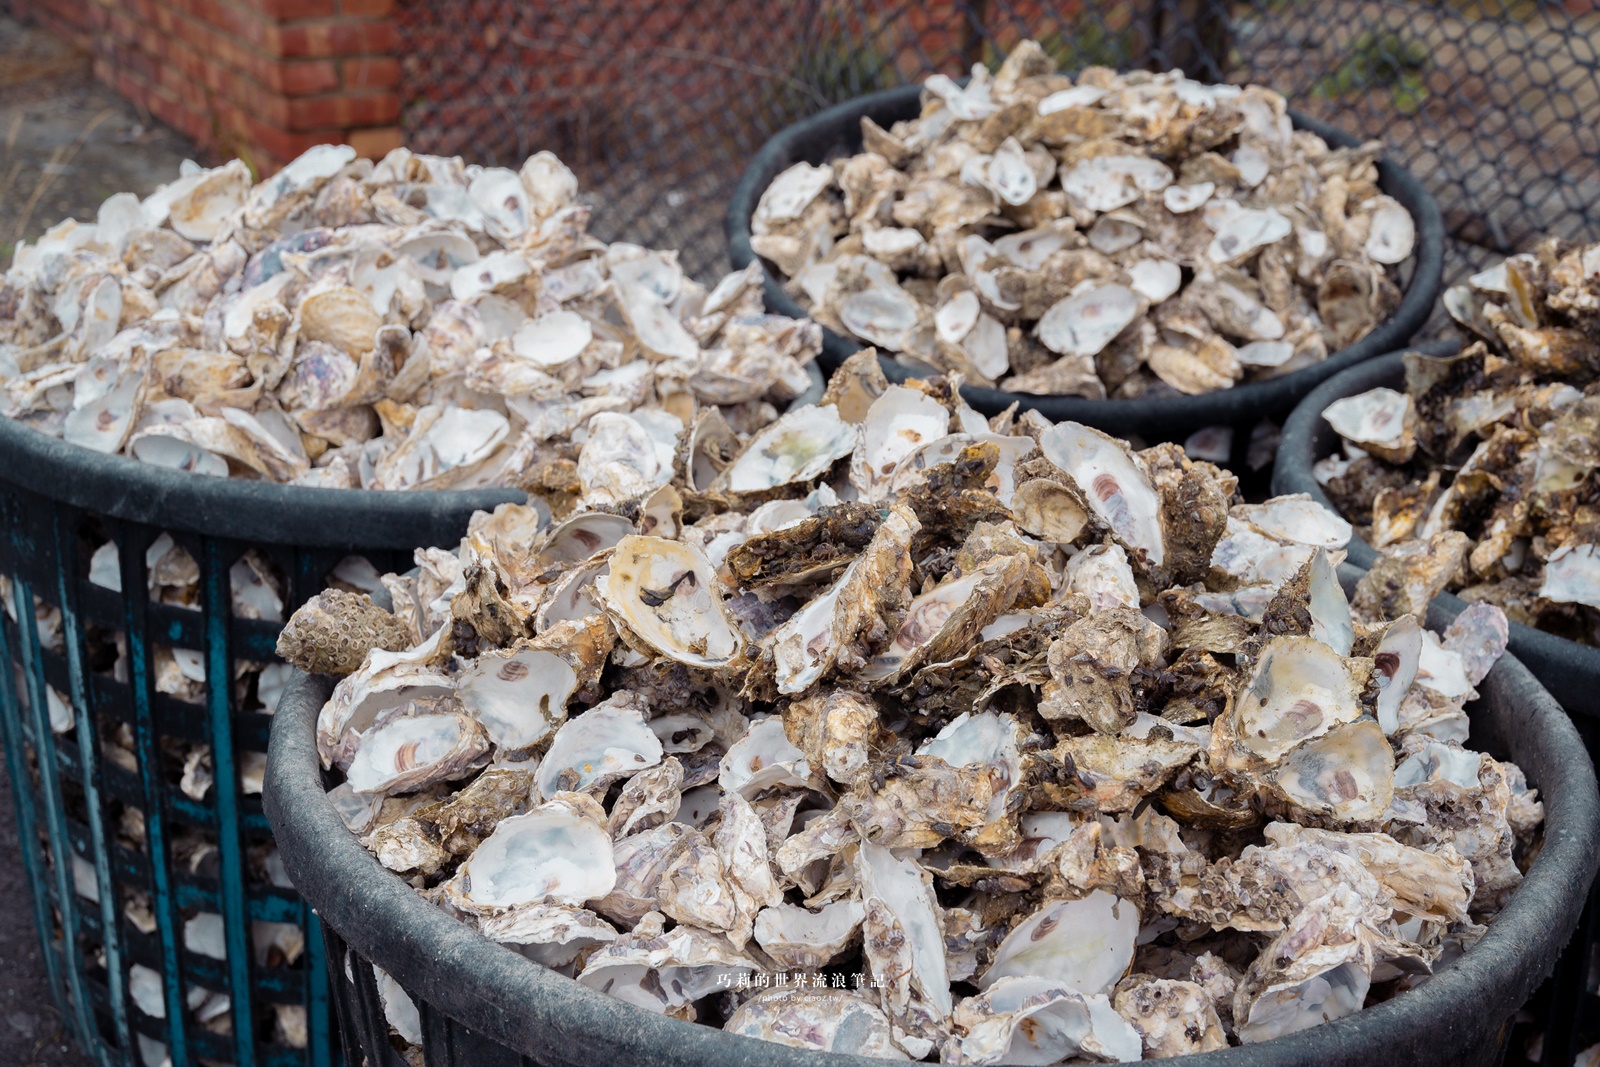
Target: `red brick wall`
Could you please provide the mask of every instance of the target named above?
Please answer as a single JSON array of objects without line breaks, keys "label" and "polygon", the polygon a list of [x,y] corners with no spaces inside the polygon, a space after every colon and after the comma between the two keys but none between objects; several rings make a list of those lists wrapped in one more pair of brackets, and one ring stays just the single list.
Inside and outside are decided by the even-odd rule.
[{"label": "red brick wall", "polygon": [[400,143],[398,38],[393,17],[394,0],[12,0],[22,15],[66,34],[93,52],[95,75],[142,108],[220,156],[239,155],[265,175],[314,144],[347,141],[365,154],[377,156]]}]

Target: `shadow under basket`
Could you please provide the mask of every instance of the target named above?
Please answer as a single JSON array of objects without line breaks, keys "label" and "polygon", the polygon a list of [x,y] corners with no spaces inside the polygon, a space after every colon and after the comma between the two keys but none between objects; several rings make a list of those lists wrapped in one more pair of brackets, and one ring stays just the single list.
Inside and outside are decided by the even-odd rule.
[{"label": "shadow under basket", "polygon": [[[963,386],[961,395],[977,411],[992,416],[1015,402],[1058,422],[1068,420],[1092,426],[1118,437],[1135,437],[1147,443],[1179,441],[1205,426],[1235,427],[1237,439],[1248,440],[1251,428],[1262,419],[1281,419],[1315,386],[1337,372],[1407,343],[1430,315],[1440,287],[1445,234],[1437,203],[1416,177],[1386,157],[1378,162],[1381,189],[1410,211],[1418,234],[1400,306],[1368,335],[1314,365],[1280,376],[1195,396],[1093,400],[1079,397],[1018,393],[971,385]],[[725,221],[730,260],[737,270],[758,259],[751,246],[751,221],[764,191],[779,174],[798,162],[821,164],[861,151],[861,118],[869,117],[885,128],[920,114],[921,87],[913,85],[872,94],[839,104],[781,130],[768,141],[749,164],[733,194]],[[764,261],[766,307],[775,314],[801,316],[807,313],[785,290],[775,268]],[[1312,131],[1335,147],[1357,145],[1361,141],[1347,133],[1291,109],[1290,116],[1296,128]],[[829,372],[863,346],[859,341],[825,329],[822,363]],[[885,373],[892,383],[919,376],[892,358],[879,357]]]},{"label": "shadow under basket", "polygon": [[[323,920],[333,987],[350,1062],[389,1067],[414,1063],[391,1036],[384,1005],[415,1008],[414,1026],[427,1067],[574,1067],[611,1064],[694,1067],[869,1067],[884,1061],[799,1050],[657,1015],[597,992],[531,962],[428,903],[366,851],[328,802],[315,737],[317,715],[332,689],[331,678],[298,674],[287,689],[273,725],[265,804],[290,875]],[[1600,859],[1600,799],[1593,771],[1567,717],[1520,663],[1506,656],[1480,685],[1483,695],[1469,709],[1475,746],[1520,764],[1546,806],[1545,840],[1523,883],[1479,943],[1421,987],[1351,1016],[1275,1040],[1183,1059],[1197,1067],[1269,1067],[1498,1064],[1504,1055],[1515,1015],[1551,967],[1578,917]],[[1443,630],[1452,616],[1435,609],[1429,624]],[[1352,585],[1360,572],[1345,566],[1340,579]]]},{"label": "shadow under basket", "polygon": [[[1594,891],[1575,934],[1551,978],[1528,1005],[1526,1029],[1540,1040],[1536,1049],[1511,1048],[1507,1062],[1537,1062],[1546,1067],[1566,1067],[1578,1051],[1600,1043],[1600,891]],[[1380,387],[1405,391],[1404,352],[1395,352],[1341,372],[1308,395],[1284,425],[1273,474],[1273,493],[1305,493],[1332,509],[1330,500],[1313,474],[1313,465],[1336,451],[1340,439],[1321,414],[1333,401]],[[1513,622],[1510,626],[1509,652],[1517,657],[1570,715],[1574,726],[1592,757],[1600,753],[1600,649]],[[1370,544],[1357,538],[1348,545],[1350,563],[1369,568],[1377,554]],[[1455,341],[1442,341],[1409,349],[1432,357],[1452,356],[1460,347]],[[1445,592],[1434,600],[1435,607],[1454,615],[1466,607],[1464,600]]]},{"label": "shadow under basket", "polygon": [[[282,621],[337,573],[360,584],[387,570],[409,570],[415,546],[458,544],[473,510],[524,497],[514,490],[406,493],[301,488],[186,474],[76,447],[0,418],[0,593],[4,600],[0,631],[0,737],[15,801],[23,867],[35,922],[52,994],[76,1043],[103,1067],[206,1061],[243,1067],[322,1067],[338,1062],[319,924],[284,875],[259,798],[275,693],[288,674],[273,652]],[[160,600],[149,595],[154,568]]]}]

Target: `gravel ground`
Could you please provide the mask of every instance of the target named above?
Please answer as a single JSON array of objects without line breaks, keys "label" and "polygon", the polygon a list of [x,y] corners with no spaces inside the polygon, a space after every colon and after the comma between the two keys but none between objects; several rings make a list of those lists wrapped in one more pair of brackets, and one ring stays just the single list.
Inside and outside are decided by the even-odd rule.
[{"label": "gravel ground", "polygon": [[[64,217],[93,220],[100,203],[111,194],[125,189],[144,195],[175,176],[183,158],[200,158],[184,138],[152,121],[92,78],[89,60],[50,35],[0,15],[0,270],[8,266],[15,241],[32,238]],[[11,791],[0,762],[0,908],[0,1064],[4,1067],[90,1067],[92,1060],[72,1046],[47,984],[18,851]]]}]

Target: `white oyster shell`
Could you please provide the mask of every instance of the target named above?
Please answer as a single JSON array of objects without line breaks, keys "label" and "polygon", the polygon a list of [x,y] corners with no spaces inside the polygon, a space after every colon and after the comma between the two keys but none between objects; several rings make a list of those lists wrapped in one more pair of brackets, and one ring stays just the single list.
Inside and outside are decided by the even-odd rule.
[{"label": "white oyster shell", "polygon": [[1539,589],[1539,595],[1550,601],[1583,604],[1593,608],[1600,608],[1600,558],[1597,554],[1595,544],[1566,545],[1553,553],[1546,562],[1543,580]]},{"label": "white oyster shell", "polygon": [[1097,889],[1081,900],[1051,902],[1040,908],[1012,930],[996,951],[992,962],[978,979],[979,988],[988,990],[1007,977],[1039,977],[1086,995],[1108,994],[1125,973],[1131,961],[1140,925],[1139,906]]},{"label": "white oyster shell", "polygon": [[895,1043],[890,1023],[881,1011],[861,993],[842,989],[782,989],[762,993],[742,1004],[724,1026],[725,1031],[803,1049],[888,1060],[908,1061],[910,1057]]},{"label": "white oyster shell", "polygon": [[937,1040],[942,1033],[953,1006],[943,940],[942,915],[929,878],[914,862],[896,858],[890,850],[867,841],[860,844],[861,897],[865,908],[863,926],[866,962],[872,974],[883,981],[882,1002],[888,1017],[910,1033]]},{"label": "white oyster shell", "polygon": [[890,284],[873,286],[851,295],[839,304],[839,317],[844,326],[852,333],[871,344],[894,350],[904,348],[908,334],[919,322],[923,313],[919,304],[899,286]]},{"label": "white oyster shell", "polygon": [[963,1001],[955,1010],[958,1033],[945,1044],[942,1062],[965,1064],[1052,1064],[1072,1060],[1092,1062],[1123,1062],[1141,1059],[1142,1049],[1139,1033],[1113,1009],[1105,995],[1090,996],[1045,978],[1019,976],[1000,979],[979,995]]},{"label": "white oyster shell", "polygon": [[1158,161],[1142,156],[1124,156],[1112,155],[1095,157],[1078,162],[1062,175],[1061,186],[1068,196],[1085,208],[1097,212],[1107,212],[1133,203],[1141,194],[1163,192],[1174,180],[1171,169]]},{"label": "white oyster shell", "polygon": [[663,934],[662,916],[654,913],[643,918],[630,934],[618,938],[592,955],[577,978],[581,983],[634,1005],[662,1013],[678,1009],[712,993],[733,987],[740,976],[747,977],[759,968],[756,962],[733,948],[725,937],[683,925]]},{"label": "white oyster shell", "polygon": [[1322,736],[1338,725],[1352,722],[1361,715],[1360,687],[1350,673],[1342,655],[1315,638],[1277,637],[1268,642],[1262,651],[1248,685],[1240,692],[1235,712],[1239,725],[1239,743],[1264,759],[1276,761],[1305,740]]},{"label": "white oyster shell", "polygon": [[841,420],[835,406],[799,407],[756,435],[739,456],[720,476],[718,484],[733,492],[758,492],[794,482],[816,479],[835,462],[852,451],[856,442],[856,429]]},{"label": "white oyster shell", "polygon": [[1052,351],[1065,355],[1092,356],[1100,352],[1140,314],[1141,304],[1138,294],[1126,286],[1107,282],[1056,303],[1040,318],[1036,331],[1041,342]]},{"label": "white oyster shell", "polygon": [[755,918],[754,937],[763,950],[782,966],[809,972],[818,969],[859,939],[865,909],[858,900],[840,900],[824,905],[816,911],[783,903],[763,909]]},{"label": "white oyster shell", "polygon": [[547,967],[560,968],[572,963],[584,950],[614,941],[618,935],[616,929],[590,911],[569,904],[540,902],[516,906],[498,914],[483,917],[479,923],[479,931],[493,941],[513,946],[523,955]]},{"label": "white oyster shell", "polygon": [[464,668],[457,680],[456,693],[463,705],[485,729],[490,740],[500,748],[515,750],[528,748],[545,740],[566,717],[566,706],[577,685],[577,677],[570,664],[552,652],[533,649],[490,650]]},{"label": "white oyster shell", "polygon": [[1306,493],[1272,498],[1264,503],[1239,505],[1234,508],[1232,514],[1244,520],[1261,533],[1282,543],[1291,543],[1332,550],[1344,547],[1353,535],[1353,529],[1349,523],[1330,509],[1314,501]]},{"label": "white oyster shell", "polygon": [[1149,478],[1125,445],[1093,429],[1073,423],[1061,423],[1042,434],[1038,442],[1046,457],[1078,484],[1093,511],[1108,525],[1126,547],[1140,552],[1150,564],[1160,566],[1166,554],[1159,517],[1160,503]]},{"label": "white oyster shell", "polygon": [[453,905],[464,910],[489,912],[541,902],[577,905],[606,896],[616,882],[609,837],[603,825],[576,812],[574,808],[557,800],[522,814],[505,818],[462,864],[445,889]]},{"label": "white oyster shell", "polygon": [[1342,438],[1368,451],[1381,453],[1395,462],[1407,462],[1415,452],[1416,444],[1413,434],[1416,417],[1411,396],[1382,387],[1357,395],[1343,398],[1328,405],[1322,416]]},{"label": "white oyster shell", "polygon": [[867,497],[873,497],[876,486],[887,483],[901,461],[915,449],[945,436],[949,429],[950,415],[943,405],[924,393],[903,386],[891,385],[872,403],[860,428],[850,467],[851,482]]},{"label": "white oyster shell", "polygon": [[540,762],[537,777],[538,793],[547,800],[560,792],[590,792],[602,790],[611,783],[657,765],[663,758],[662,746],[655,733],[645,723],[637,698],[629,694],[619,694],[569,720],[557,730],[549,749]]},{"label": "white oyster shell", "polygon": [[793,165],[778,176],[765,190],[757,206],[754,219],[757,225],[796,218],[833,181],[834,169],[828,165],[815,166],[802,162]]}]

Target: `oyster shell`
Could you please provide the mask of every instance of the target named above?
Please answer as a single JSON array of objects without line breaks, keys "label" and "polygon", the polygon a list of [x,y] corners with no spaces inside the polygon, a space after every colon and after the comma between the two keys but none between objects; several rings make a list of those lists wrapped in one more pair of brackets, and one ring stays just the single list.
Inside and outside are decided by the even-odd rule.
[{"label": "oyster shell", "polygon": [[1045,905],[1014,927],[997,949],[990,967],[978,977],[979,988],[988,989],[1007,977],[1043,978],[1086,995],[1104,995],[1113,990],[1131,962],[1140,924],[1139,907],[1103,890],[1095,890],[1080,900],[1058,901]]},{"label": "oyster shell", "polygon": [[352,789],[358,793],[405,793],[470,773],[489,751],[488,739],[477,722],[459,713],[423,714],[399,716],[375,726],[364,735],[346,774]]},{"label": "oyster shell", "polygon": [[661,762],[663,755],[661,741],[646,724],[641,711],[642,701],[631,694],[619,694],[562,725],[555,733],[548,750],[540,761],[537,779],[539,794],[548,799],[560,792],[601,792],[613,782],[650,768]]},{"label": "oyster shell", "polygon": [[845,990],[794,989],[766,991],[743,1003],[723,1027],[727,1032],[758,1038],[798,1048],[865,1056],[879,1059],[905,1061],[911,1058],[895,1043],[891,1026],[883,1013],[862,994]]},{"label": "oyster shell", "polygon": [[630,535],[618,542],[612,552],[608,575],[594,579],[604,607],[625,634],[661,654],[692,666],[716,668],[731,665],[742,650],[743,640],[726,613],[715,574],[705,556],[690,545],[661,538]]},{"label": "oyster shell", "polygon": [[1362,394],[1335,401],[1324,410],[1323,415],[1330,425],[1341,437],[1372,455],[1391,463],[1403,464],[1409,461],[1416,452],[1415,424],[1416,413],[1410,396],[1385,388],[1378,388]]},{"label": "oyster shell", "polygon": [[942,1049],[942,1062],[965,1064],[1047,1064],[1073,1059],[1089,1062],[1123,1062],[1141,1058],[1140,1034],[1114,1010],[1104,995],[1088,996],[1043,978],[1013,977],[1000,980],[981,994],[963,1001],[956,1009],[954,1020],[957,1032]]},{"label": "oyster shell", "polygon": [[1124,444],[1090,428],[1064,422],[1041,435],[1039,444],[1046,457],[1079,488],[1082,498],[1132,555],[1150,566],[1160,567],[1165,557],[1165,545],[1159,518],[1160,504],[1148,474]]},{"label": "oyster shell", "polygon": [[582,984],[648,1010],[664,1013],[680,1010],[717,990],[730,988],[739,976],[747,977],[760,968],[758,963],[734,949],[724,937],[686,925],[664,932],[664,917],[655,912],[644,916],[630,933],[617,938],[590,956],[577,978]]},{"label": "oyster shell", "polygon": [[578,678],[570,665],[554,652],[525,648],[488,651],[461,671],[456,684],[456,694],[469,713],[484,726],[490,740],[499,748],[514,750],[527,749],[549,737],[565,714],[566,704],[578,686]]},{"label": "oyster shell", "polygon": [[558,903],[576,906],[605,897],[616,883],[605,826],[578,805],[567,804],[559,794],[552,801],[526,813],[503,819],[492,833],[465,859],[444,889],[451,904],[464,911],[491,913],[533,903]]}]

